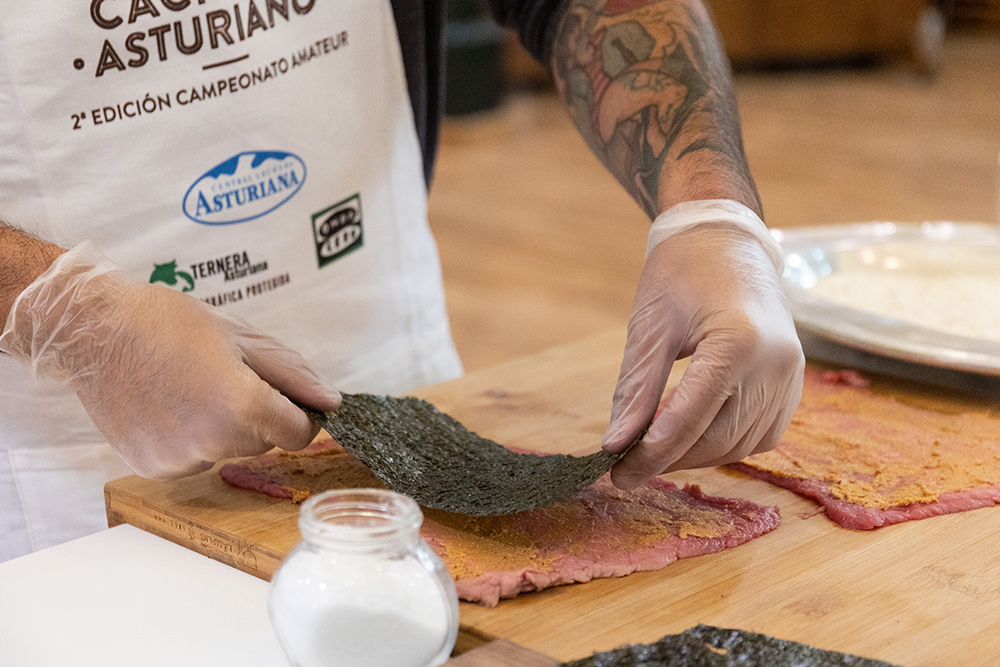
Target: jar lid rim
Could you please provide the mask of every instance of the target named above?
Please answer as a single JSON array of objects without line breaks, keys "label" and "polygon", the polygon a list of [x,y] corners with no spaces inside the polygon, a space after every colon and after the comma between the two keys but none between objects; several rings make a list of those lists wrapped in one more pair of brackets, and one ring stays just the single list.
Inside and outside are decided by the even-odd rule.
[{"label": "jar lid rim", "polygon": [[329,490],[312,496],[304,502],[300,511],[299,524],[303,537],[343,543],[379,543],[396,541],[418,531],[423,519],[421,509],[412,498],[393,491],[384,489],[353,488]]}]

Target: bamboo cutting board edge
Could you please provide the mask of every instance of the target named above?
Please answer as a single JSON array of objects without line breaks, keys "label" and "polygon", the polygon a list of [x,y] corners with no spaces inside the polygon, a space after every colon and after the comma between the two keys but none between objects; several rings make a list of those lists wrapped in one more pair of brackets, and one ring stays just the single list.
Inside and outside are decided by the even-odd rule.
[{"label": "bamboo cutting board edge", "polygon": [[[105,488],[105,499],[109,527],[127,523],[262,579],[268,581],[287,553],[278,551],[240,536],[239,531],[209,524],[182,507],[173,511],[167,499],[170,494],[164,493],[151,497],[142,491],[149,488],[149,481],[136,477],[127,477],[108,484]],[[196,489],[214,486],[211,482],[217,479],[222,486],[217,470],[221,463],[212,469],[183,481],[187,488]],[[260,502],[263,498],[240,498],[233,495],[239,505],[248,505],[245,510],[253,512],[259,504],[262,509],[272,510],[273,504]],[[222,492],[233,492],[235,489],[223,488]],[[292,522],[299,506],[294,506]],[[164,484],[162,488],[165,492],[168,486]]]},{"label": "bamboo cutting board edge", "polygon": [[561,661],[555,659],[503,639],[499,639],[490,642],[480,647],[451,659],[444,663],[441,667],[556,667]]}]

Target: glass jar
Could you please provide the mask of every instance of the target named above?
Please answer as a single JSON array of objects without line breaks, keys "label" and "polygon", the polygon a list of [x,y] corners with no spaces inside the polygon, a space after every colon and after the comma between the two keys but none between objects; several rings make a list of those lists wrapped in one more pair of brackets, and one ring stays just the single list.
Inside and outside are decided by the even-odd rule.
[{"label": "glass jar", "polygon": [[270,616],[284,650],[295,667],[427,667],[440,664],[448,658],[456,640],[458,625],[458,602],[454,584],[443,563],[419,535],[423,512],[411,498],[391,491],[375,489],[347,489],[324,492],[308,499],[302,506],[298,522],[303,540],[290,552],[271,581]]}]

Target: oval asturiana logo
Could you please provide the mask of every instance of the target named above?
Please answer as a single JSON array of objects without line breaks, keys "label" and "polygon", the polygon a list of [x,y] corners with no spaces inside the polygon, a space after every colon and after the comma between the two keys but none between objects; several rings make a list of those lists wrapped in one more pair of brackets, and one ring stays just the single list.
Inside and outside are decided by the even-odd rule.
[{"label": "oval asturiana logo", "polygon": [[306,177],[306,167],[304,161],[293,153],[274,151],[250,151],[237,154],[209,170],[190,187],[184,197],[183,210],[186,216],[199,224],[214,225],[234,224],[252,220],[267,214],[286,203],[301,189]]}]

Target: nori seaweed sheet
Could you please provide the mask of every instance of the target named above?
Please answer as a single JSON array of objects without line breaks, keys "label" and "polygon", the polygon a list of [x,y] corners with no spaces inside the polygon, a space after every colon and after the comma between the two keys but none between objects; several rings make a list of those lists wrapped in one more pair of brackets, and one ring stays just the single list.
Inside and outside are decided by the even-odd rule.
[{"label": "nori seaweed sheet", "polygon": [[676,635],[669,635],[652,644],[637,644],[595,654],[587,658],[562,663],[559,667],[897,667],[887,662],[841,653],[818,649],[803,644],[748,631],[699,625]]},{"label": "nori seaweed sheet", "polygon": [[412,497],[422,506],[470,515],[500,515],[538,508],[569,498],[601,477],[621,457],[601,451],[583,458],[557,454],[544,456],[513,452],[493,441],[480,437],[427,401],[411,397],[398,397],[359,394],[342,394],[342,406],[334,413],[306,412],[337,442],[356,457],[391,489]]}]

